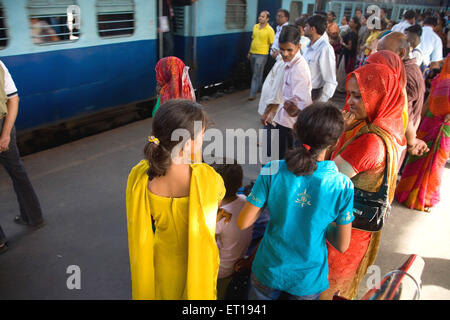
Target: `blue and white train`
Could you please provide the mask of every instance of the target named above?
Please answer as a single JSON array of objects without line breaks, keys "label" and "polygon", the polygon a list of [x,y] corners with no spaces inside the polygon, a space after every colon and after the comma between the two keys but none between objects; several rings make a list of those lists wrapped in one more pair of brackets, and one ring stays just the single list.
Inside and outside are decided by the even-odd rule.
[{"label": "blue and white train", "polygon": [[[14,79],[20,95],[20,113],[16,123],[17,132],[26,132],[78,119],[87,119],[101,111],[121,106],[153,100],[155,93],[155,66],[160,56],[157,28],[158,2],[163,0],[0,0],[0,58],[8,68]],[[425,10],[429,8],[443,10],[442,1],[428,0],[390,1],[388,5],[383,1],[319,1],[305,0],[301,1],[281,0],[199,0],[190,5],[174,7],[176,30],[174,34],[174,53],[191,67],[191,77],[196,88],[222,82],[230,78],[234,69],[240,62],[244,61],[250,45],[252,29],[261,10],[270,10],[273,24],[277,9],[284,8],[291,12],[291,22],[301,14],[333,9],[340,18],[344,14],[352,15],[357,7],[365,9],[368,4],[383,4],[388,10],[388,18],[397,19],[407,9]]]}]

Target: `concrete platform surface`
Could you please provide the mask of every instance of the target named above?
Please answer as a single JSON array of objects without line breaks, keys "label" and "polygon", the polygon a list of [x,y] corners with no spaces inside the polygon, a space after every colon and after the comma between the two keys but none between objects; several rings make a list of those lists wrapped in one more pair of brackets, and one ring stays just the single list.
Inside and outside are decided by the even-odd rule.
[{"label": "concrete platform surface", "polygon": [[[14,216],[18,214],[18,207],[11,182],[4,170],[0,168],[0,222],[8,238],[9,250],[0,256],[0,299],[131,299],[131,291],[125,209],[125,189],[129,171],[142,157],[144,145],[151,130],[152,119],[147,119],[109,131],[24,157],[24,162],[31,180],[40,199],[46,222],[43,228],[33,231],[13,223]],[[375,264],[379,266],[382,275],[398,267],[413,253],[421,255],[425,259],[422,299],[450,299],[450,252],[449,248],[450,240],[450,170],[446,167],[441,191],[442,202],[429,214],[412,211],[395,203],[389,222],[384,229],[381,247]],[[257,101],[247,101],[248,91],[240,91],[202,103],[218,129],[239,128],[245,129],[261,127],[257,113]],[[244,165],[245,184],[258,176],[260,165]],[[360,296],[367,290],[365,278],[360,287]],[[77,274],[77,269],[80,275],[79,282],[73,277]],[[342,106],[343,100],[341,96],[336,101]]]}]

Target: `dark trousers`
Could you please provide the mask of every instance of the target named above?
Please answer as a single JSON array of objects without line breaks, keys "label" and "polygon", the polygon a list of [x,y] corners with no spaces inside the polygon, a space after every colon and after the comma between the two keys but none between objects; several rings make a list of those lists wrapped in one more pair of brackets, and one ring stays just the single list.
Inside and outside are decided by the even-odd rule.
[{"label": "dark trousers", "polygon": [[[16,137],[15,126],[11,131],[11,138],[9,146],[9,150],[0,152],[0,162],[11,178],[19,205],[21,218],[26,222],[33,225],[39,223],[43,220],[40,204],[36,194],[30,182],[22,161],[21,161],[16,141]],[[5,242],[6,237],[0,225],[0,243]],[[0,132],[3,128],[3,121],[0,119]]]},{"label": "dark trousers", "polygon": [[287,151],[294,147],[294,136],[293,132],[291,128],[285,127],[279,124],[276,124],[276,127],[270,125],[263,128],[268,130],[267,135],[267,146],[268,150],[267,154],[272,157],[272,150],[271,145],[273,133],[272,135],[273,130],[278,130],[278,145],[276,142],[274,146],[278,146],[278,159],[271,159],[274,160],[279,160],[283,159]]}]

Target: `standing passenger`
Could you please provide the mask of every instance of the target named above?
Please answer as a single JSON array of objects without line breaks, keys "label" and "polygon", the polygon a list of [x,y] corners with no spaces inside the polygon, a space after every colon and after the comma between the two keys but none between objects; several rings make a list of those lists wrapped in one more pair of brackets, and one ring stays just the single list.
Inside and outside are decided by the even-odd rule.
[{"label": "standing passenger", "polygon": [[253,28],[252,40],[250,49],[247,57],[250,59],[251,67],[253,73],[251,85],[249,100],[254,100],[258,91],[259,91],[262,85],[262,82],[264,67],[267,61],[269,53],[269,49],[274,40],[275,34],[273,29],[268,23],[270,16],[269,11],[262,11],[258,18],[258,22]]},{"label": "standing passenger", "polygon": [[443,59],[443,50],[442,41],[440,37],[434,32],[433,28],[437,26],[437,19],[433,17],[429,17],[424,20],[424,25],[422,31],[421,41],[419,46],[422,52],[423,56],[423,67],[432,69],[435,68],[439,69],[441,67],[441,63]]},{"label": "standing passenger", "polygon": [[[189,100],[177,99],[165,102],[156,113],[153,122],[152,131],[144,150],[145,159],[138,163],[129,174],[126,191],[127,225],[133,299],[179,300],[190,299],[216,299],[216,289],[219,266],[219,254],[214,235],[216,224],[218,207],[225,194],[223,179],[206,163],[191,163],[190,159],[201,159],[201,148],[206,122],[206,116],[199,105]],[[184,138],[182,134],[174,135],[175,130],[182,130],[190,135]],[[155,231],[151,230],[153,219]]]},{"label": "standing passenger", "polygon": [[306,20],[305,34],[311,41],[306,50],[304,57],[309,66],[312,83],[312,100],[326,102],[333,96],[337,86],[336,75],[336,60],[333,48],[322,36],[325,32],[327,27],[325,18],[320,15],[314,15]]},{"label": "standing passenger", "polygon": [[[300,30],[294,26],[285,26],[280,36],[280,53],[285,63],[285,71],[283,85],[283,103],[276,111],[276,107],[267,108],[262,118],[264,124],[266,118],[270,118],[271,114],[275,113],[273,120],[273,128],[277,129],[279,133],[279,159],[283,158],[286,151],[293,147],[294,141],[294,137],[292,129],[298,115],[302,110],[312,102],[311,97],[311,77],[307,63],[300,53]],[[271,144],[269,140],[268,145]]]},{"label": "standing passenger", "polygon": [[[371,63],[358,68],[348,76],[346,105],[345,107],[356,120],[362,121],[363,126],[350,129],[343,134],[339,140],[331,158],[336,164],[340,171],[350,177],[357,188],[371,192],[377,192],[382,184],[387,158],[389,166],[387,168],[387,179],[389,194],[389,202],[392,202],[396,184],[398,160],[400,151],[406,144],[402,114],[405,98],[403,92],[403,87],[399,80],[401,76],[390,67],[384,64]],[[366,273],[368,267],[374,263],[378,250],[382,231],[374,232],[365,231],[353,228],[350,245],[347,251],[343,254],[334,249],[332,245],[328,245],[329,273],[330,288],[322,294],[321,299],[331,299],[336,292],[340,290],[340,295],[352,300],[356,295],[360,282]],[[378,133],[367,133],[369,129]]]},{"label": "standing passenger", "polygon": [[[269,175],[260,174],[257,179],[237,222],[241,229],[247,228],[253,224],[260,214],[263,206],[267,204],[270,214],[270,220],[252,265],[251,282],[249,300],[277,300],[282,292],[286,292],[289,300],[317,300],[322,292],[328,288],[328,267],[326,239],[341,252],[346,251],[350,240],[351,228],[353,218],[353,185],[349,178],[339,172],[333,161],[324,161],[326,151],[334,145],[344,129],[344,122],[339,109],[329,103],[316,103],[305,108],[299,115],[295,124],[296,135],[302,145],[286,154],[286,160],[273,161],[278,170]],[[270,170],[272,163],[268,163],[265,168]]]},{"label": "standing passenger", "polygon": [[[42,213],[39,201],[22,163],[16,141],[16,132],[14,124],[18,114],[19,98],[16,87],[8,70],[4,64],[0,60],[0,162],[3,166],[11,178],[19,205],[20,215],[16,216],[14,220],[16,223],[36,228],[44,224]],[[6,237],[0,226],[0,253],[7,251]]]},{"label": "standing passenger", "polygon": [[283,27],[288,25],[289,23],[289,13],[287,10],[283,9],[279,9],[277,13],[276,20],[277,24],[276,31],[273,43],[271,49],[271,55],[274,60],[279,53],[279,37]]},{"label": "standing passenger", "polygon": [[189,67],[185,65],[183,61],[176,57],[171,56],[160,59],[155,67],[157,87],[156,88],[158,100],[152,115],[153,117],[160,105],[171,99],[185,99],[193,101],[196,101],[196,97],[189,75]]},{"label": "standing passenger", "polygon": [[301,45],[300,50],[300,51],[303,56],[306,50],[306,49],[310,42],[310,40],[309,38],[305,36],[304,28],[305,28],[306,21],[308,17],[307,15],[303,15],[295,19],[295,24],[299,29],[301,34],[300,45]]},{"label": "standing passenger", "polygon": [[391,30],[393,32],[399,32],[404,33],[406,29],[416,24],[417,13],[413,10],[409,10],[404,13],[404,20],[401,22],[393,26]]}]

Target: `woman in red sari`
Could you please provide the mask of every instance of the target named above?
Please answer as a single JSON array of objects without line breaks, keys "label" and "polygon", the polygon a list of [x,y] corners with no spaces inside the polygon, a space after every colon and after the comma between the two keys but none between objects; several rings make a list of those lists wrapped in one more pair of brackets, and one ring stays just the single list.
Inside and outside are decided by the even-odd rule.
[{"label": "woman in red sari", "polygon": [[[377,63],[370,63],[359,68],[348,75],[347,80],[347,88],[346,109],[360,124],[342,135],[331,157],[335,162],[341,172],[349,176],[357,188],[373,192],[377,191],[381,185],[387,159],[388,167],[389,201],[393,201],[397,172],[399,150],[406,145],[402,115],[405,98],[400,73],[385,64]],[[351,241],[349,249],[344,253],[340,253],[328,243],[329,277],[329,289],[322,294],[321,299],[331,299],[338,290],[344,298],[353,299],[356,295],[359,284],[366,272],[368,267],[374,263],[378,250],[381,232],[370,232],[353,228]],[[369,131],[378,133],[365,133],[357,138],[353,139],[360,132]]]},{"label": "woman in red sari", "polygon": [[188,73],[189,67],[185,66],[184,62],[178,58],[173,56],[166,57],[159,60],[155,68],[156,73],[157,89],[160,105],[169,100],[180,98],[195,101],[195,94]]},{"label": "woman in red sari", "polygon": [[426,142],[430,151],[421,156],[409,156],[400,181],[397,187],[395,196],[397,200],[412,209],[429,212],[440,200],[440,195],[439,191],[443,169],[447,160],[450,156],[450,54],[445,60],[441,73],[433,80],[428,100],[424,107],[428,109],[423,119],[417,132],[417,138]]}]

